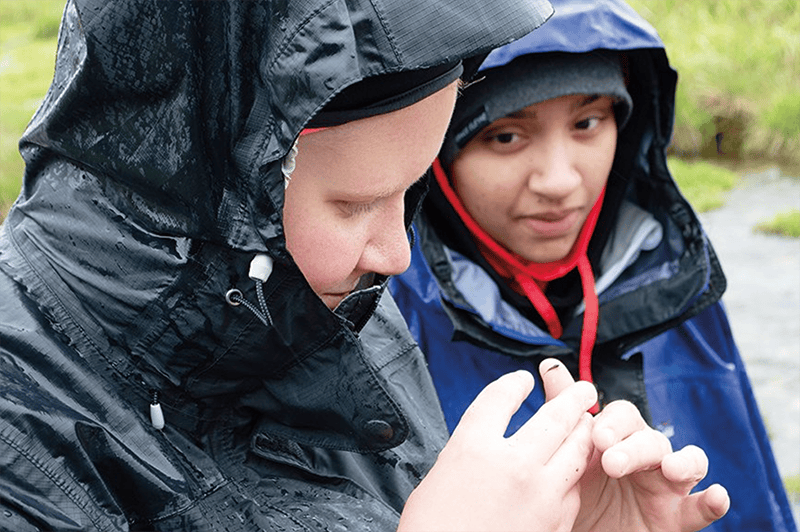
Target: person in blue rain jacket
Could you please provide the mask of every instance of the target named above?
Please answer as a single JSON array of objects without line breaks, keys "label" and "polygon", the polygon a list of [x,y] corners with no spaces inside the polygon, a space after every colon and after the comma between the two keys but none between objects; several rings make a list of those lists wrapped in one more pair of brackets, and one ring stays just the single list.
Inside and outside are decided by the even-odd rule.
[{"label": "person in blue rain jacket", "polygon": [[[535,368],[545,357],[557,357],[579,378],[596,383],[600,399],[595,411],[617,398],[632,401],[651,425],[667,436],[675,449],[692,443],[709,452],[710,470],[701,486],[718,481],[730,491],[732,506],[725,517],[707,529],[715,531],[793,531],[797,530],[743,363],[737,349],[720,299],[727,285],[717,257],[692,208],[679,191],[667,167],[666,150],[672,134],[677,77],[655,30],[624,2],[612,0],[595,2],[553,1],[556,14],[540,30],[492,52],[483,63],[477,80],[463,89],[434,171],[436,178],[415,222],[416,236],[409,270],[389,282],[391,291],[424,353],[451,432],[479,390],[498,376],[522,368]],[[539,385],[509,425],[509,434],[540,407],[544,399]]]}]

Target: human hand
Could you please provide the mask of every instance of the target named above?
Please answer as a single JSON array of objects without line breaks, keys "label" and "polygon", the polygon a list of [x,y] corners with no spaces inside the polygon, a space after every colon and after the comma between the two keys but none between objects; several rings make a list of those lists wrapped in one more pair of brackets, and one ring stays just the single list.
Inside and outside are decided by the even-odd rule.
[{"label": "human hand", "polygon": [[[591,436],[595,452],[580,483],[581,508],[574,527],[574,531],[615,531],[682,532],[699,530],[725,515],[730,504],[727,492],[721,485],[714,485],[693,495],[689,492],[707,475],[708,459],[700,448],[691,445],[673,453],[669,440],[661,433],[647,426],[636,407],[627,401],[616,401],[606,406],[595,418]],[[565,367],[553,359],[542,362],[540,367],[547,399],[551,400],[572,385],[573,379]]]},{"label": "human hand", "polygon": [[504,437],[510,419],[533,388],[534,380],[529,372],[519,371],[504,376],[487,386],[469,407],[431,470],[409,497],[400,520],[399,531],[446,531],[529,530],[561,532],[571,530],[580,505],[578,482],[585,470],[592,452],[591,436],[592,418],[586,411],[598,400],[592,384],[580,382],[567,387],[547,403],[512,436]]}]

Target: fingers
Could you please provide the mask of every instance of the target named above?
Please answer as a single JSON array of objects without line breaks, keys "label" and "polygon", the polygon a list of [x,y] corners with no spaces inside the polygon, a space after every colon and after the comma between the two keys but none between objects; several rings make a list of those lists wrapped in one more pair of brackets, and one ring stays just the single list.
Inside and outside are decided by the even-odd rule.
[{"label": "fingers", "polygon": [[549,458],[547,462],[548,470],[552,472],[552,482],[564,482],[565,486],[569,487],[578,482],[585,472],[594,451],[591,441],[591,430],[593,423],[591,414],[583,412],[576,425],[563,442]]},{"label": "fingers", "polygon": [[665,459],[672,451],[670,442],[664,435],[652,429],[648,428],[636,432],[612,446],[602,454],[601,462],[603,469],[610,478],[620,478],[631,473],[656,469],[662,466]]},{"label": "fingers", "polygon": [[573,431],[586,412],[597,400],[597,394],[593,385],[586,382],[577,382],[564,389],[560,394],[544,404],[513,436],[516,440],[534,444],[535,451],[542,462],[548,461],[553,454],[562,444]]},{"label": "fingers", "polygon": [[455,430],[453,436],[459,435],[470,432],[503,436],[513,415],[533,389],[534,383],[533,375],[526,371],[517,371],[505,375],[486,386],[466,410]]},{"label": "fingers", "polygon": [[598,449],[603,452],[636,432],[649,428],[638,409],[631,402],[619,400],[610,403],[595,417],[595,426],[593,430],[593,440]]},{"label": "fingers", "polygon": [[707,456],[703,450],[693,445],[689,445],[680,450],[665,456],[662,462],[662,472],[666,479],[674,483],[685,485],[687,493],[705,477],[707,473],[709,464]]},{"label": "fingers", "polygon": [[574,383],[574,379],[564,365],[558,360],[550,358],[541,362],[539,366],[539,370],[544,386],[546,401],[551,400],[569,386]]},{"label": "fingers", "polygon": [[[715,484],[702,491],[688,496],[682,502],[681,516],[682,520],[681,529],[687,531],[694,531],[703,528],[724,516],[730,507],[730,499],[726,489],[719,484]],[[666,456],[662,462],[662,473],[666,479],[672,483],[672,490],[678,493],[689,493],[707,474],[709,461],[703,449],[690,445]]]},{"label": "fingers", "polygon": [[730,507],[730,499],[726,489],[718,484],[714,484],[705,490],[691,495],[683,501],[681,513],[681,529],[685,531],[694,531],[702,529],[725,515]]}]

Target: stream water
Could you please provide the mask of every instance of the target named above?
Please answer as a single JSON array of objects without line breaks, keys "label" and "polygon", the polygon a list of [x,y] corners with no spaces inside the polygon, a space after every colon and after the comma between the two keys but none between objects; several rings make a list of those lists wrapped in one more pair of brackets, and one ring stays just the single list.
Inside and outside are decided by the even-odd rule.
[{"label": "stream water", "polygon": [[[728,311],[734,336],[746,365],[761,413],[768,428],[781,477],[800,476],[800,239],[756,233],[752,228],[760,222],[771,219],[778,212],[800,208],[800,178],[782,175],[779,169],[746,175],[735,189],[730,192],[725,207],[699,215],[719,257],[728,281],[728,288],[722,299]],[[795,494],[793,501],[795,520],[800,524],[800,496]]]}]

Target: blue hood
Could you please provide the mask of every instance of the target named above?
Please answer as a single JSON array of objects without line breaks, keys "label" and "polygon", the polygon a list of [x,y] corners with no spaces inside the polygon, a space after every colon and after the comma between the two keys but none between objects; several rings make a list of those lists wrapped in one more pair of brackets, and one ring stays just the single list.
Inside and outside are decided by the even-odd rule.
[{"label": "blue hood", "polygon": [[[669,327],[694,315],[719,298],[725,287],[725,280],[713,250],[704,235],[695,213],[678,188],[667,167],[667,150],[673,131],[677,74],[669,63],[663,43],[653,27],[621,0],[556,0],[552,3],[555,13],[542,27],[520,39],[493,50],[481,65],[480,72],[500,67],[523,55],[550,52],[585,53],[594,50],[611,50],[619,53],[626,79],[626,87],[633,101],[632,115],[618,136],[617,149],[602,209],[587,254],[596,272],[607,243],[617,224],[622,205],[627,202],[652,215],[664,229],[663,255],[635,272],[628,272],[633,278],[620,280],[620,288],[604,296],[603,311],[612,313],[638,304],[636,289],[643,282],[651,286],[664,304],[651,307],[652,313],[624,325],[615,320],[600,320],[597,341],[623,337],[633,346],[663,327]],[[481,255],[470,234],[434,181],[423,209],[430,231],[436,233],[435,240],[481,267],[499,286],[503,299],[523,307],[527,304],[501,279]],[[578,285],[566,278],[553,287],[565,309],[580,302],[582,295]],[[445,150],[465,122],[475,119],[474,113],[462,111],[463,99],[457,104],[445,144]],[[446,296],[456,307],[473,308],[457,290],[445,289]],[[568,341],[580,338],[580,319],[564,329],[564,338]],[[682,275],[670,275],[660,281],[662,264],[670,264]],[[437,254],[431,243],[427,258],[435,263]],[[443,279],[451,276],[437,270],[444,287],[451,286]]]},{"label": "blue hood", "polygon": [[628,5],[621,1],[615,0],[582,1],[577,0],[556,0],[552,2],[556,14],[541,28],[525,37],[491,52],[481,65],[481,70],[504,65],[520,55],[535,53],[559,51],[563,52],[580,53],[601,48],[621,51],[626,50],[654,48],[664,49],[664,45],[654,28]]}]

